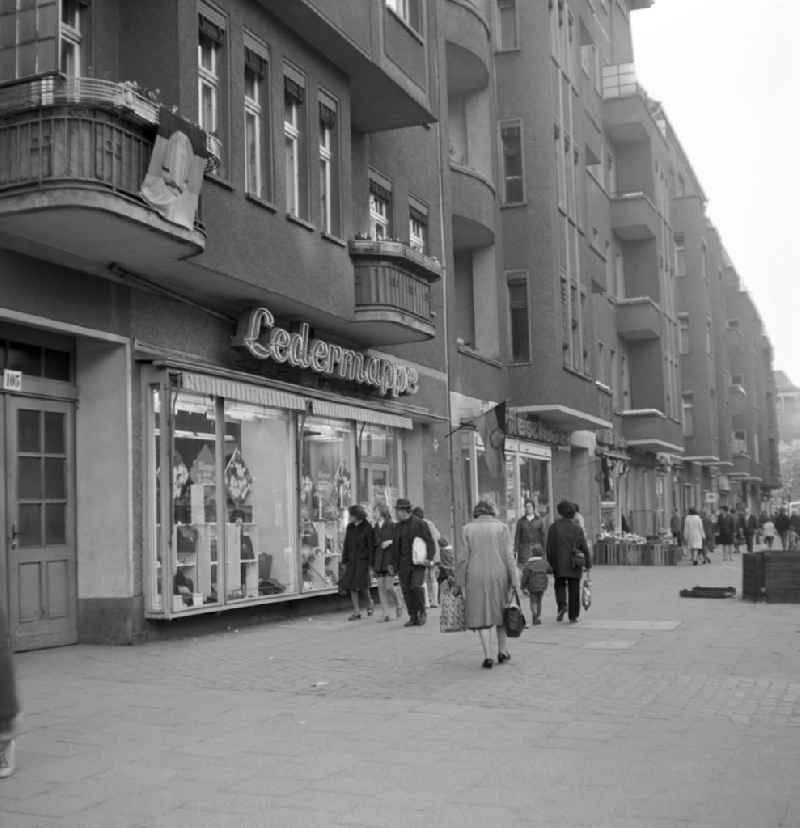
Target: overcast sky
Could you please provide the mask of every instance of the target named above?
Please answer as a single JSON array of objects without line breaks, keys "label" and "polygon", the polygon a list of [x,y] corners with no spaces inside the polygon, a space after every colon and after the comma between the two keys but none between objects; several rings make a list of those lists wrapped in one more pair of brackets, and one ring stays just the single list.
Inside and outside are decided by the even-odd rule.
[{"label": "overcast sky", "polygon": [[800,118],[797,113],[800,93],[800,61],[794,44],[800,27],[800,2],[796,0],[657,0],[652,8],[633,12],[634,47],[638,78],[650,96],[662,101],[708,197],[708,213],[759,310],[775,349],[775,368],[785,370],[795,382],[800,382],[800,154]]}]

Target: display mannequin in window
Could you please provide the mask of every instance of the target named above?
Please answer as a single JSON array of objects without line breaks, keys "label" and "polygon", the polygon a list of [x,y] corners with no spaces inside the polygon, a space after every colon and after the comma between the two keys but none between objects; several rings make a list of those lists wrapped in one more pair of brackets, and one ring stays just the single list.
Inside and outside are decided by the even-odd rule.
[{"label": "display mannequin in window", "polygon": [[343,572],[339,587],[350,592],[353,607],[353,611],[348,620],[359,620],[361,616],[359,594],[363,591],[367,593],[368,615],[373,615],[372,601],[369,595],[370,571],[373,567],[375,554],[375,537],[371,526],[368,521],[366,512],[362,506],[355,504],[348,508],[349,518],[343,546],[342,557]]}]

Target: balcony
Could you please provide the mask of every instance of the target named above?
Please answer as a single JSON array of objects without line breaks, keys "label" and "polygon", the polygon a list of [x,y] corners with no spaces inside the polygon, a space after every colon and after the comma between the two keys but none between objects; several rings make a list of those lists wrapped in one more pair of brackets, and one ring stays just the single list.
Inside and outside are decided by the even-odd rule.
[{"label": "balcony", "polygon": [[479,172],[450,160],[450,177],[452,202],[453,244],[456,251],[485,248],[494,243],[495,234],[496,206],[495,189],[491,182]]},{"label": "balcony", "polygon": [[620,338],[627,341],[639,341],[660,339],[662,332],[662,314],[658,305],[649,297],[640,297],[636,298],[618,300],[616,307],[617,329]]},{"label": "balcony", "polygon": [[631,192],[614,197],[611,202],[611,215],[612,229],[619,239],[626,241],[638,241],[657,238],[660,224],[660,218],[655,206],[649,197],[644,192]]},{"label": "balcony", "polygon": [[662,452],[680,454],[684,452],[681,425],[666,417],[663,412],[655,409],[622,410],[623,426],[623,433],[629,449],[652,453]]},{"label": "balcony", "polygon": [[654,122],[648,109],[646,92],[637,80],[633,63],[627,63],[603,67],[603,118],[606,131],[614,144],[626,144],[637,143],[649,140]]},{"label": "balcony", "polygon": [[[205,250],[205,233],[196,220],[196,197],[193,205],[189,188],[176,190],[189,206],[173,221],[145,201],[140,192],[148,168],[161,115],[159,107],[132,90],[130,85],[84,78],[68,79],[52,77],[0,88],[0,230],[8,247],[48,260],[88,270],[106,269],[112,262],[138,272],[148,272],[165,263],[177,261]],[[203,136],[197,128],[186,123],[186,133]],[[205,155],[210,157],[209,136],[205,136]]]},{"label": "balcony", "polygon": [[436,120],[431,111],[429,95],[429,58],[424,35],[426,28],[421,20],[405,22],[382,2],[343,2],[339,0],[258,0],[262,6],[347,76],[350,88],[351,120],[353,128],[360,132],[370,132],[422,125]]},{"label": "balcony", "polygon": [[448,87],[448,94],[452,96],[464,94],[485,88],[489,81],[489,69],[492,59],[490,32],[488,24],[481,14],[469,0],[447,0],[444,17]]},{"label": "balcony", "polygon": [[419,253],[403,243],[391,241],[358,239],[350,242],[349,248],[354,267],[355,303],[353,323],[358,326],[359,339],[371,345],[391,345],[432,339],[437,333],[431,303],[431,283],[441,278],[441,267],[437,260]]},{"label": "balcony", "polygon": [[734,452],[733,458],[733,465],[729,472],[730,477],[739,479],[750,478],[754,476],[755,465],[753,460],[747,453],[738,453]]}]

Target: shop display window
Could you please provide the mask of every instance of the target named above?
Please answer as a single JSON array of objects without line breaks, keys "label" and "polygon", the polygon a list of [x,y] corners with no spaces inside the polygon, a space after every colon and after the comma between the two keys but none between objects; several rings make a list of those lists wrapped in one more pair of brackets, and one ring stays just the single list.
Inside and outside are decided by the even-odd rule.
[{"label": "shop display window", "polygon": [[299,514],[302,588],[304,592],[329,589],[337,586],[344,535],[347,523],[347,509],[354,501],[354,484],[352,472],[355,464],[355,444],[353,423],[334,420],[309,417],[303,421],[301,437],[302,452]]},{"label": "shop display window", "polygon": [[225,451],[223,476],[226,493],[226,553],[225,586],[227,602],[297,592],[297,565],[293,540],[294,524],[292,513],[293,476],[292,425],[287,412],[226,400],[224,410]]},{"label": "shop display window", "polygon": [[358,423],[358,450],[359,486],[358,493],[359,501],[371,516],[376,506],[386,503],[391,509],[399,494],[401,485],[400,466],[400,457],[401,441],[396,431],[392,428]]},{"label": "shop display window", "polygon": [[222,601],[219,565],[220,557],[217,516],[216,462],[217,458],[216,407],[214,398],[182,393],[172,393],[172,420],[171,482],[172,519],[171,540],[171,591],[172,611],[218,603]]},{"label": "shop display window", "polygon": [[485,456],[485,450],[480,436],[476,435],[477,447],[478,493],[478,500],[488,501],[494,505],[498,518],[505,520],[506,510],[506,493],[502,490],[505,485],[504,477],[493,474],[488,467]]},{"label": "shop display window", "polygon": [[543,459],[528,457],[521,454],[519,467],[520,483],[519,501],[521,510],[520,514],[524,513],[524,502],[529,499],[534,502],[536,512],[548,522],[552,519],[550,502],[549,461]]}]

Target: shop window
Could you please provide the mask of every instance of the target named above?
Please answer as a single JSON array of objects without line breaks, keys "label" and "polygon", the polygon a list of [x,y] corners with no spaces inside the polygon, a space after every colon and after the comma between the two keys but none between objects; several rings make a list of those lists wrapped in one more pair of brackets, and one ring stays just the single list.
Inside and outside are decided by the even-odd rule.
[{"label": "shop window", "polygon": [[493,473],[487,464],[485,448],[480,436],[476,434],[477,486],[478,500],[484,500],[493,504],[496,510],[498,518],[505,521],[506,511],[506,494],[505,489],[506,483],[503,476]]},{"label": "shop window", "polygon": [[[167,562],[168,584],[162,584],[169,592],[170,609],[175,613],[188,608],[221,603],[220,548],[217,526],[216,458],[217,454],[216,423],[216,405],[213,397],[171,392],[171,435],[163,435],[164,419],[161,415],[159,397],[155,397],[156,424],[155,428],[157,469],[166,462],[171,470],[169,500],[172,514],[164,517],[158,511],[157,530],[160,536],[162,517],[169,519],[169,555],[159,555],[159,564]],[[156,600],[153,608],[162,609],[160,602]],[[160,493],[157,486],[156,501],[160,501]]]},{"label": "shop window", "polygon": [[302,425],[302,447],[300,501],[300,540],[302,588],[304,592],[329,589],[337,585],[342,548],[347,521],[347,509],[354,501],[352,469],[355,463],[353,426],[346,422],[310,417]]},{"label": "shop window", "polygon": [[293,457],[289,415],[281,411],[227,400],[224,409],[224,482],[226,493],[226,555],[225,586],[227,602],[297,591],[292,501]]},{"label": "shop window", "polygon": [[255,41],[251,36],[246,36],[244,76],[244,130],[245,152],[245,187],[247,193],[258,198],[267,199],[271,198],[271,160],[269,119],[269,66],[266,47]]},{"label": "shop window", "polygon": [[284,65],[284,125],[286,208],[290,215],[306,218],[307,214],[307,166],[305,160],[305,79],[302,74],[288,65]]},{"label": "shop window", "polygon": [[392,507],[402,487],[400,468],[400,453],[401,441],[396,431],[390,428],[368,424],[358,424],[358,457],[359,481],[358,494],[359,500],[370,515],[377,505],[385,504]]},{"label": "shop window", "polygon": [[337,116],[337,104],[331,97],[321,95],[319,102],[319,146],[320,168],[320,218],[322,230],[330,235],[340,233],[339,222],[338,166],[339,158]]}]

